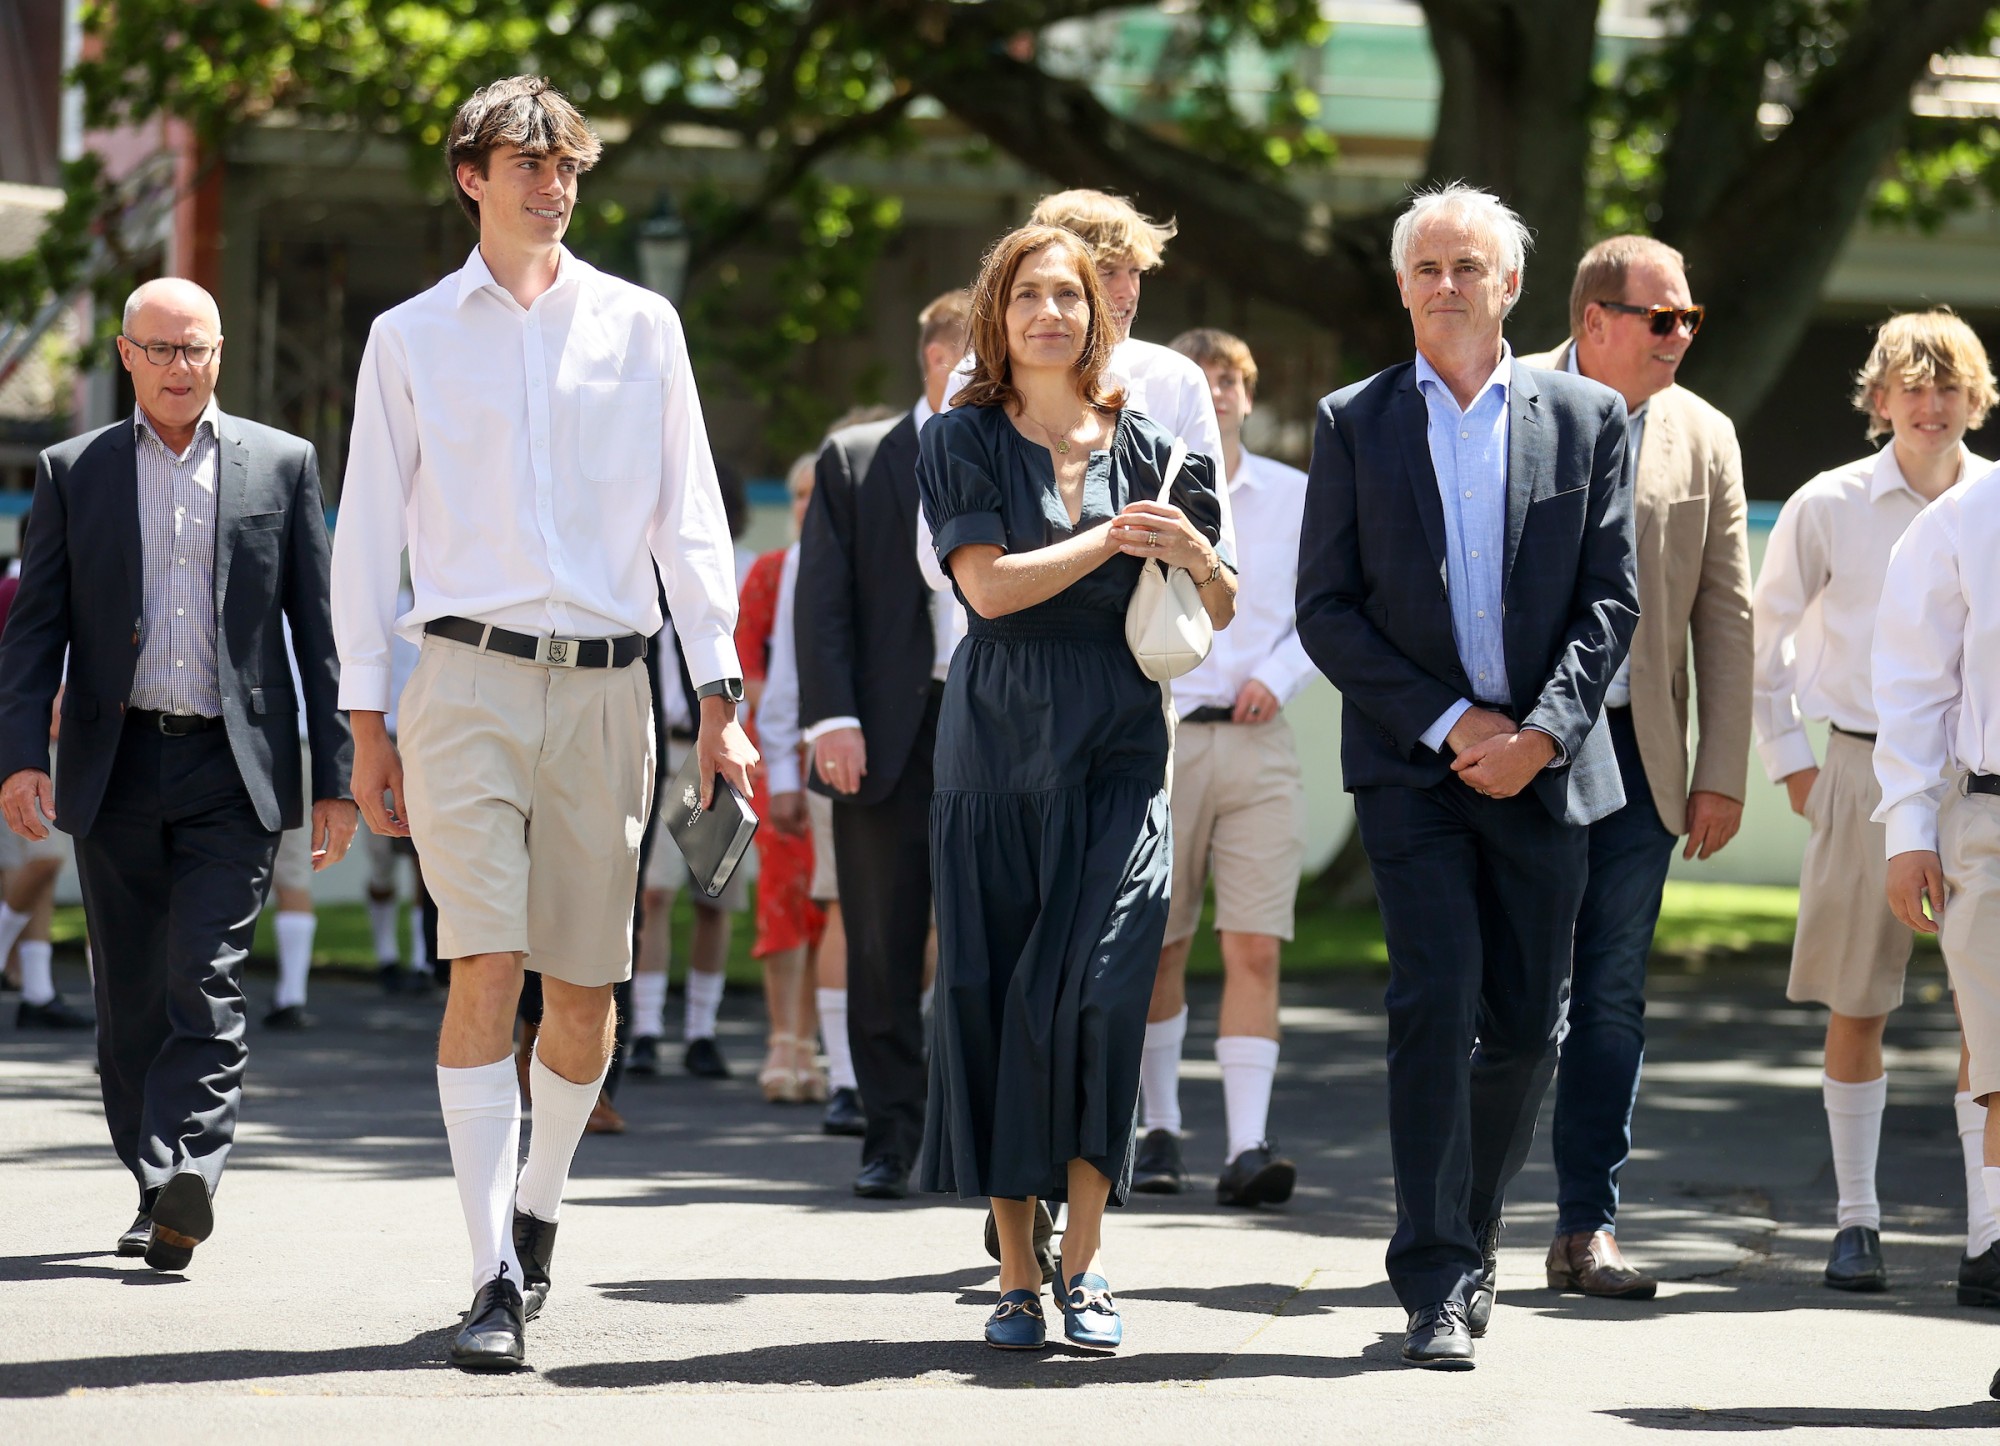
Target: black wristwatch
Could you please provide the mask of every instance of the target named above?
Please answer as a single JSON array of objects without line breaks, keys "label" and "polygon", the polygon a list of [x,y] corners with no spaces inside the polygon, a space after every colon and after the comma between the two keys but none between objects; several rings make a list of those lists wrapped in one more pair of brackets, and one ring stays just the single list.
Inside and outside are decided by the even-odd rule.
[{"label": "black wristwatch", "polygon": [[745,698],[745,686],[741,677],[727,677],[698,686],[695,690],[696,700],[717,696],[732,704],[741,704]]}]

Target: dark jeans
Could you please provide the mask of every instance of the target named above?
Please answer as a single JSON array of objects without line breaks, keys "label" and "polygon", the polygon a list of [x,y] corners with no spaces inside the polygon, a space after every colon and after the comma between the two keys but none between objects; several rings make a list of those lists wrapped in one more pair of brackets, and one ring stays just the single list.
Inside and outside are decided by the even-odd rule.
[{"label": "dark jeans", "polygon": [[921,1003],[923,960],[931,921],[930,814],[940,689],[933,687],[907,762],[890,793],[878,803],[866,805],[835,800],[832,814],[836,873],[848,952],[848,1027],[858,1091],[868,1120],[861,1153],[864,1162],[893,1157],[906,1168],[915,1166],[923,1137],[928,1068],[925,1060]]},{"label": "dark jeans", "polygon": [[1558,1183],[1558,1234],[1615,1230],[1619,1176],[1630,1154],[1631,1122],[1642,1067],[1646,968],[1676,839],[1660,822],[1642,766],[1628,709],[1611,709],[1607,717],[1627,799],[1627,806],[1589,828],[1589,876],[1577,923],[1566,1035],[1561,1045],[1551,1140]]},{"label": "dark jeans", "polygon": [[241,971],[266,894],[279,835],[260,824],[223,729],[168,739],[136,720],[127,720],[102,803],[90,833],[74,843],[93,951],[101,1094],[114,1148],[138,1184],[142,1209],[175,1173],[197,1170],[213,1196],[232,1144],[247,1056]]},{"label": "dark jeans", "polygon": [[1387,995],[1390,1129],[1398,1221],[1387,1255],[1388,1276],[1406,1310],[1468,1297],[1482,1260],[1476,1242],[1478,1225],[1500,1212],[1506,1186],[1524,1162],[1554,1063],[1574,924],[1584,885],[1588,832],[1556,821],[1529,791],[1504,800],[1485,798],[1453,778],[1430,788],[1374,787],[1355,790],[1358,824],[1376,885],[1391,966]]}]

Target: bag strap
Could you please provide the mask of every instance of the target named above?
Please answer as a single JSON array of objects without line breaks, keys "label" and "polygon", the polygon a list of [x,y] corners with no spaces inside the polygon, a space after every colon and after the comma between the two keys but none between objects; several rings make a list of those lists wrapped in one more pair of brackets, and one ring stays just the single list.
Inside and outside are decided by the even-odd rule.
[{"label": "bag strap", "polygon": [[1179,473],[1188,454],[1188,449],[1184,440],[1176,436],[1171,450],[1168,464],[1165,470],[1161,489],[1157,499],[1162,504],[1170,503],[1171,488]]}]

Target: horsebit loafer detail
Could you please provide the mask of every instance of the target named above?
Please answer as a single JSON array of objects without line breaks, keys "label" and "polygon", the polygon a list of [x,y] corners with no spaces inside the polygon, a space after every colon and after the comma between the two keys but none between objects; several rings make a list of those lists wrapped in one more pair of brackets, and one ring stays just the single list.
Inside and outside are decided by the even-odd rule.
[{"label": "horsebit loafer detail", "polygon": [[1080,1273],[1069,1278],[1068,1291],[1062,1302],[1065,1340],[1081,1349],[1104,1352],[1115,1351],[1122,1342],[1122,1321],[1106,1280],[1098,1274]]},{"label": "horsebit loafer detail", "polygon": [[1006,1350],[1036,1350],[1047,1346],[1046,1322],[1038,1291],[1021,1289],[1004,1293],[984,1326],[984,1338],[989,1347]]}]

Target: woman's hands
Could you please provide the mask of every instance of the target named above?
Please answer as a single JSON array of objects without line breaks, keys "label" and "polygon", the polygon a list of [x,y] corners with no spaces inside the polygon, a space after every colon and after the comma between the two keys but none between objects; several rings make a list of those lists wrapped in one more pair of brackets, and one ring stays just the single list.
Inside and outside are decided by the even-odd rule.
[{"label": "woman's hands", "polygon": [[1111,539],[1123,553],[1187,570],[1200,583],[1214,572],[1216,555],[1210,543],[1176,506],[1142,499],[1131,502],[1111,523]]}]

